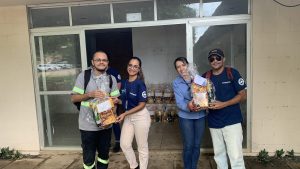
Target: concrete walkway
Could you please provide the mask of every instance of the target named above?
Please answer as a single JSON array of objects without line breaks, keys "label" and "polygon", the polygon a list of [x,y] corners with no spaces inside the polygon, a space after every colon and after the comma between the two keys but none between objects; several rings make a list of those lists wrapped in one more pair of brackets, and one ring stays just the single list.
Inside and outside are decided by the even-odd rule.
[{"label": "concrete walkway", "polygon": [[[0,160],[0,169],[82,169],[82,154],[79,152],[52,152],[46,151],[37,156],[29,158],[25,158],[20,160]],[[181,153],[177,151],[150,151],[149,169],[183,169],[183,163],[181,159]],[[128,164],[123,154],[124,153],[110,153],[110,160],[109,169],[129,169]],[[208,155],[203,155],[199,161],[199,169],[217,169],[215,164],[212,156]],[[266,167],[266,169],[272,168],[281,169],[300,169],[300,163],[292,162],[288,163],[287,167],[281,168],[275,167],[277,166]],[[251,162],[247,161],[246,157],[246,169],[259,169],[256,167],[252,166]]]}]

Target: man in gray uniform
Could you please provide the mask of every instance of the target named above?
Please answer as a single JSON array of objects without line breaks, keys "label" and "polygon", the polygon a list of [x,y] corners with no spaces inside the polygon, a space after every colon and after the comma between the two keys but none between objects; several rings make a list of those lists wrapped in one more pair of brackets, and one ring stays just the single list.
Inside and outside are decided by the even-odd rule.
[{"label": "man in gray uniform", "polygon": [[[79,74],[76,81],[71,97],[72,102],[81,102],[79,117],[79,127],[81,135],[82,148],[83,152],[83,169],[95,169],[96,164],[95,159],[96,151],[98,152],[97,161],[97,169],[107,169],[109,160],[109,149],[111,138],[111,134],[112,130],[111,126],[98,127],[96,123],[93,114],[93,110],[89,106],[89,102],[95,99],[102,99],[108,96],[115,98],[119,96],[119,91],[117,85],[116,79],[112,76],[108,75],[106,72],[109,63],[108,56],[102,51],[95,52],[91,61],[92,65],[91,76],[85,90],[84,89],[84,71]],[[112,82],[112,85],[109,84]]]}]

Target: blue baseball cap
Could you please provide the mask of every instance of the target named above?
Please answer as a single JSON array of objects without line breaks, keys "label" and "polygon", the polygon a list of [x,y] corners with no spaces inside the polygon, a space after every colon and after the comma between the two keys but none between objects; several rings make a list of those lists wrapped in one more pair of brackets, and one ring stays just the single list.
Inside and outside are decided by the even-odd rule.
[{"label": "blue baseball cap", "polygon": [[212,49],[208,54],[208,58],[212,56],[217,56],[224,57],[224,54],[222,50],[217,48],[216,49]]}]

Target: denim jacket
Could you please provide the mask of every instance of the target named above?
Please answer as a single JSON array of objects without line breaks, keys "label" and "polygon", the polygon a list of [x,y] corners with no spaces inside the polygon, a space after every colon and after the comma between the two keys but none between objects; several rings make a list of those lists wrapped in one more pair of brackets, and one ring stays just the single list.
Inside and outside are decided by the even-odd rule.
[{"label": "denim jacket", "polygon": [[179,116],[179,117],[187,119],[197,119],[201,118],[205,116],[205,112],[204,110],[197,112],[191,112],[188,108],[188,102],[192,100],[191,92],[190,87],[190,83],[187,83],[179,74],[173,82],[173,88],[176,101],[176,104],[179,110],[178,114]]}]

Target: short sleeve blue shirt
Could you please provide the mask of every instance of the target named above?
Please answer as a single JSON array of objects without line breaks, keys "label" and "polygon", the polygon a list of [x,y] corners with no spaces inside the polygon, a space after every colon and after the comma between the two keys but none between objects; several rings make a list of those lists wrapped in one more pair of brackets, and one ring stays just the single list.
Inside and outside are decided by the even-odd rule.
[{"label": "short sleeve blue shirt", "polygon": [[123,80],[121,83],[121,95],[122,105],[125,110],[129,110],[137,106],[138,106],[139,102],[146,102],[147,100],[147,92],[145,83],[141,80],[137,79],[135,81],[131,82],[130,82],[127,80]]},{"label": "short sleeve blue shirt", "polygon": [[109,74],[115,77],[118,84],[119,83],[121,82],[121,76],[117,70],[110,67],[109,67],[106,72],[108,73],[106,74]]},{"label": "short sleeve blue shirt", "polygon": [[[235,97],[238,93],[240,91],[246,88],[246,84],[244,79],[240,76],[239,72],[235,69],[231,68],[232,76],[233,74],[233,79],[230,79],[227,74],[225,68],[224,70],[221,74],[217,75],[215,75],[211,74],[210,80],[212,81],[215,87],[216,91],[216,100],[223,101],[221,102],[227,101]],[[243,118],[242,119],[242,114],[240,108],[240,104],[238,103],[218,110],[209,110],[208,119],[208,126],[211,128],[222,128],[226,126],[236,124],[242,122]],[[205,73],[202,77],[206,77]]]}]

